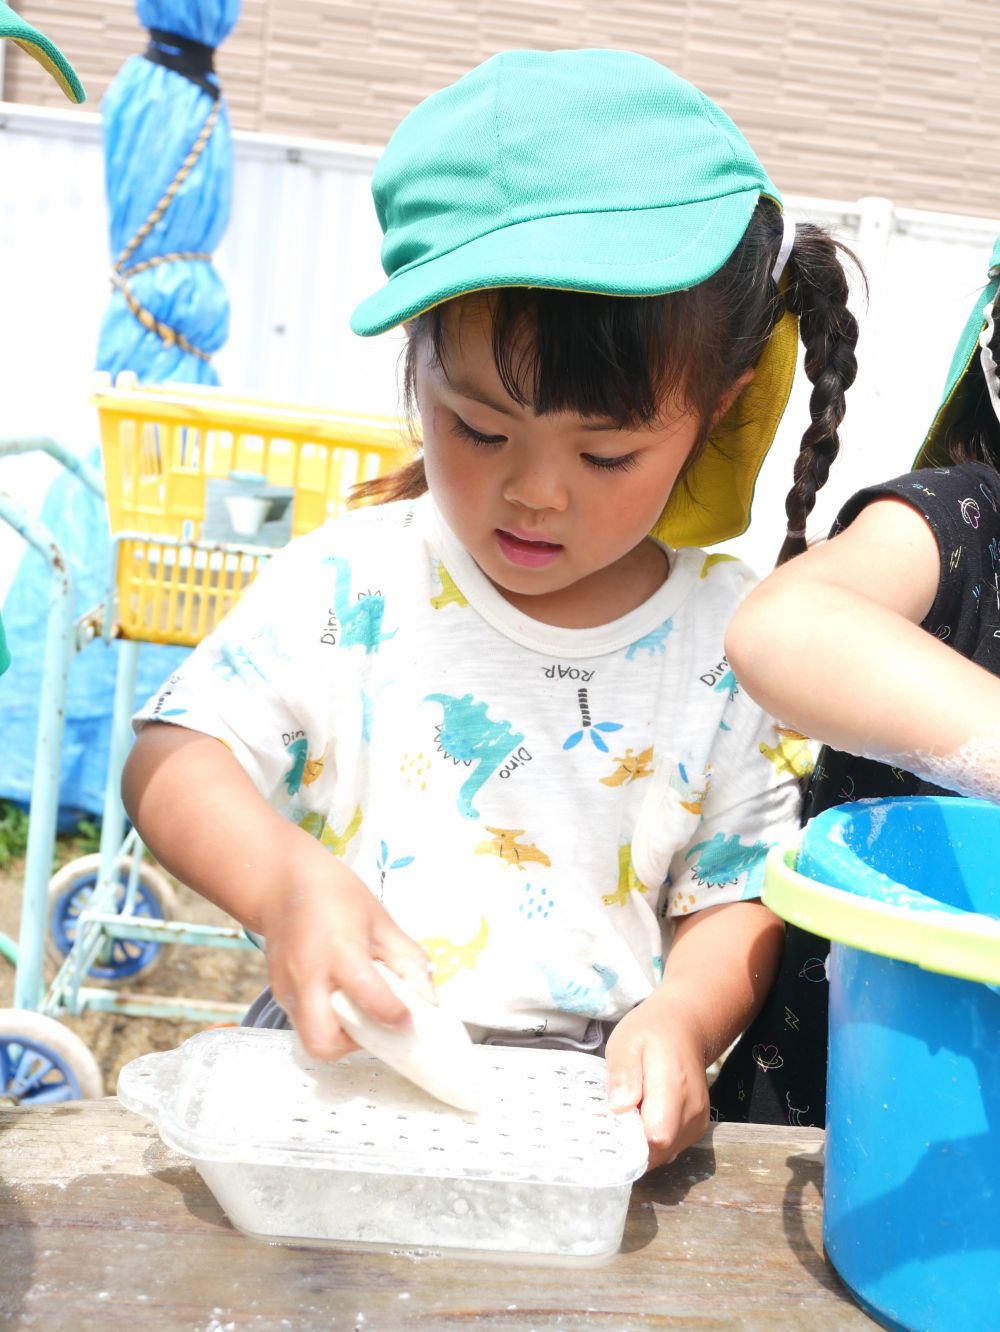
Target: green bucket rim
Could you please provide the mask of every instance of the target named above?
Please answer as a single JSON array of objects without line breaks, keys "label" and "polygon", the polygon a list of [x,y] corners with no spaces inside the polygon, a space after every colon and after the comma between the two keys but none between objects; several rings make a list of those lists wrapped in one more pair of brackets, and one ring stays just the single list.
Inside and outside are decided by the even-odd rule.
[{"label": "green bucket rim", "polygon": [[992,985],[1000,985],[1000,919],[978,913],[939,909],[911,910],[820,883],[799,873],[796,869],[800,839],[773,847],[766,858],[762,899],[765,905],[789,923],[836,942],[900,961],[909,962],[925,970]]}]

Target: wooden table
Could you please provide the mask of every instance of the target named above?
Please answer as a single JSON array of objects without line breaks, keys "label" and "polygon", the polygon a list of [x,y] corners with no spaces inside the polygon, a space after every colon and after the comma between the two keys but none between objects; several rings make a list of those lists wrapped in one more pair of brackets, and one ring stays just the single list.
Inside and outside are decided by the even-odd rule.
[{"label": "wooden table", "polygon": [[234,1231],[192,1165],[162,1145],[154,1127],[109,1099],[37,1109],[0,1110],[0,1329],[37,1328],[43,1332],[196,1330],[200,1332],[343,1329],[347,1332],[394,1332],[398,1329],[555,1329],[622,1332],[645,1328],[799,1330],[871,1328],[875,1325],[854,1304],[821,1254],[822,1132],[810,1129],[719,1125],[672,1165],[635,1184],[621,1253],[603,1266],[567,1268],[264,1245]]}]

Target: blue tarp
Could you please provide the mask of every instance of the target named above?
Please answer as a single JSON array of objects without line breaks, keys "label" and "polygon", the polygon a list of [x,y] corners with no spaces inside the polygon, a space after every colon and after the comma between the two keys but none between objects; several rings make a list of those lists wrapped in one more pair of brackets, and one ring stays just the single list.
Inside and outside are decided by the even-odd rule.
[{"label": "blue tarp", "polygon": [[[109,209],[112,263],[116,262],[153,212],[186,160],[213,109],[213,97],[198,83],[171,68],[134,55],[124,65],[104,96],[101,106]],[[220,102],[218,117],[204,147],[159,220],[123,262],[124,271],[167,254],[212,253],[228,224],[232,186],[232,141],[226,106]],[[225,289],[212,264],[206,260],[179,259],[162,262],[126,278],[129,290],[143,308],[201,351],[209,355],[222,346],[228,334],[229,304]],[[143,327],[118,289],[111,298],[101,332],[96,366],[113,374],[128,368],[146,382],[173,380],[204,383],[218,382],[211,365],[178,345],[168,346],[158,334]],[[215,48],[226,37],[238,18],[241,0],[137,0],[138,17],[146,28]],[[157,49],[168,56],[181,49],[162,39]]]},{"label": "blue tarp", "polygon": [[[95,365],[113,374],[130,369],[141,382],[217,383],[217,376],[207,357],[224,344],[228,333],[229,305],[225,289],[209,258],[228,224],[232,187],[232,140],[227,112],[207,60],[238,20],[241,0],[136,0],[138,19],[153,35],[154,60],[138,55],[127,60],[106,94],[101,105],[110,224],[110,249],[118,280],[103,321]],[[48,574],[41,558],[30,550],[23,558],[2,611],[14,665],[0,682],[0,797],[26,802],[30,798],[49,593]],[[60,822],[65,825],[81,813],[99,814],[102,810],[118,647],[94,642],[71,663],[60,793]],[[76,580],[78,616],[104,599],[109,551],[105,506],[66,473],[50,486],[40,516],[66,554]],[[137,700],[146,698],[187,654],[181,649],[145,644],[140,654]],[[131,245],[187,162],[207,122],[210,130],[202,148],[148,233]],[[173,258],[192,252],[202,258]]]},{"label": "blue tarp", "polygon": [[[28,804],[32,785],[49,591],[49,572],[41,557],[30,549],[22,560],[2,612],[13,659],[11,669],[0,679],[0,797]],[[82,814],[97,815],[102,811],[107,770],[111,712],[118,645],[95,642],[75,657],[70,667],[60,785],[60,828],[73,825]],[[76,612],[80,614],[100,603],[105,597],[108,553],[107,522],[103,501],[66,473],[52,483],[39,516],[67,553],[76,581]],[[144,646],[140,653],[137,697],[147,698],[185,655],[181,649]]]}]

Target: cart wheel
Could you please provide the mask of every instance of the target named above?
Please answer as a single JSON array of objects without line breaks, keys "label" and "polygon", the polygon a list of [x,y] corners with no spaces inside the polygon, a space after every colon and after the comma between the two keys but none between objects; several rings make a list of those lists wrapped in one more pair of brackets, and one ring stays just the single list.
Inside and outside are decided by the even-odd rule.
[{"label": "cart wheel", "polygon": [[63,1101],[99,1098],[103,1096],[102,1076],[97,1062],[83,1041],[65,1026],[54,1019],[39,1013],[22,1009],[0,1009],[0,1105],[38,1106]]},{"label": "cart wheel", "polygon": [[[78,917],[89,905],[97,882],[101,859],[98,853],[70,861],[54,875],[49,884],[49,930],[46,951],[56,964],[61,964],[75,941]],[[113,939],[95,961],[88,973],[88,979],[101,983],[112,983],[143,973],[148,975],[162,958],[164,946],[157,943],[137,940]],[[133,914],[135,918],[164,920],[176,917],[176,897],[173,887],[164,872],[144,860],[140,868]],[[117,908],[120,912],[124,900],[131,858],[124,858],[120,868],[121,886],[118,893]]]}]

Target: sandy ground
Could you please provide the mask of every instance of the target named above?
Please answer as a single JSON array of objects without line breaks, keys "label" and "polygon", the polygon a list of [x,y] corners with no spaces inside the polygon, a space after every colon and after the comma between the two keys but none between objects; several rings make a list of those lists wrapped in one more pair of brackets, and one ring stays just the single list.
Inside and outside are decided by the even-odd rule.
[{"label": "sandy ground", "polygon": [[[178,946],[169,947],[146,980],[141,975],[126,982],[129,991],[249,1003],[266,982],[266,964],[258,951]],[[146,1051],[171,1049],[207,1025],[170,1019],[92,1013],[77,1017],[64,1016],[61,1020],[85,1041],[101,1067],[106,1095],[113,1095],[121,1066]],[[23,883],[21,866],[16,863],[0,874],[0,932],[18,940]],[[228,917],[182,885],[177,885],[178,918],[195,923],[233,924]],[[14,968],[0,956],[0,1008],[13,1005]]]}]

